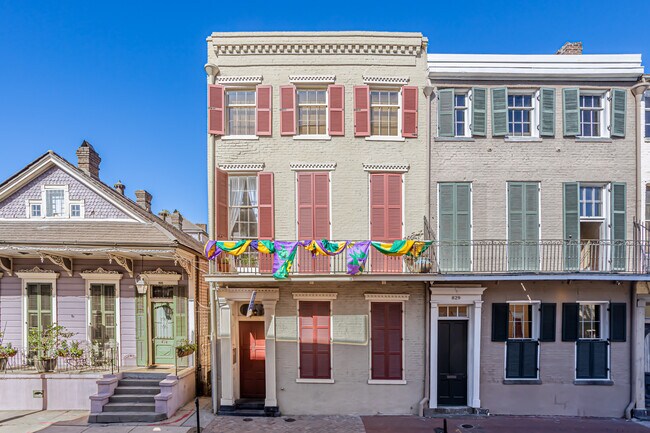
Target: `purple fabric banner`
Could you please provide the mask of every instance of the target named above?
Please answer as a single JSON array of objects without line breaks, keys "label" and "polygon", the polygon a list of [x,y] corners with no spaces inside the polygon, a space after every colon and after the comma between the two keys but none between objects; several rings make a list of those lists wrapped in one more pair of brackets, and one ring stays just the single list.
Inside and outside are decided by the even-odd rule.
[{"label": "purple fabric banner", "polygon": [[357,275],[363,272],[368,256],[371,243],[370,241],[362,241],[348,244],[347,261],[347,274],[352,275]]}]

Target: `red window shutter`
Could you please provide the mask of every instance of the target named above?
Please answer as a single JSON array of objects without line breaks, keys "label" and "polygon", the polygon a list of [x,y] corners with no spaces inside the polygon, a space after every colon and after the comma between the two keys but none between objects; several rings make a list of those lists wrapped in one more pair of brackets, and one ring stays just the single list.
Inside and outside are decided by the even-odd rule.
[{"label": "red window shutter", "polygon": [[216,170],[215,195],[215,227],[216,239],[221,240],[226,240],[229,238],[228,227],[228,222],[229,188],[228,173],[218,168]]},{"label": "red window shutter", "polygon": [[355,136],[370,136],[370,94],[368,86],[355,86],[353,90],[354,102],[354,118]]},{"label": "red window shutter", "polygon": [[326,301],[299,301],[299,332],[300,378],[321,379],[331,379],[331,356],[330,303]]},{"label": "red window shutter", "polygon": [[371,375],[372,379],[381,380],[403,380],[402,363],[402,337],[403,333],[402,326],[402,304],[398,302],[373,302],[371,305]]},{"label": "red window shutter", "polygon": [[225,131],[224,127],[225,121],[224,112],[225,114],[224,105],[225,95],[224,86],[218,85],[209,85],[208,92],[208,101],[209,133],[217,135],[224,135]]},{"label": "red window shutter", "polygon": [[314,222],[313,178],[313,174],[300,172],[297,176],[298,227],[298,240],[309,240],[313,239],[314,233],[313,220]]},{"label": "red window shutter", "polygon": [[[298,240],[329,239],[330,235],[330,205],[329,182],[329,172],[302,172],[298,174],[297,196],[298,206]],[[324,273],[329,272],[331,258],[320,256],[312,257],[311,253],[303,249],[298,249],[298,272],[305,273]]]},{"label": "red window shutter", "polygon": [[343,85],[328,85],[329,107],[329,136],[344,136],[344,126],[345,120],[344,116],[345,94]]},{"label": "red window shutter", "polygon": [[313,226],[314,228],[313,239],[329,239],[330,235],[330,221],[329,172],[318,172],[313,174],[313,186],[314,190],[313,194],[314,200],[314,219]]},{"label": "red window shutter", "polygon": [[259,136],[272,136],[272,86],[262,85],[257,86],[256,117],[256,134]]},{"label": "red window shutter", "polygon": [[418,88],[414,86],[404,86],[402,89],[402,135],[406,138],[414,138],[418,136]]},{"label": "red window shutter", "polygon": [[[274,239],[274,174],[271,172],[259,172],[258,176],[258,238],[265,240]],[[273,264],[273,256],[259,253],[259,269],[261,273],[271,273]]]},{"label": "red window shutter", "polygon": [[[397,173],[374,173],[370,175],[371,241],[394,241],[402,238],[402,175]],[[386,256],[372,249],[371,254],[371,266],[374,271],[400,273],[403,269],[402,258]]]},{"label": "red window shutter", "polygon": [[280,129],[281,135],[295,135],[296,131],[296,93],[295,86],[291,85],[287,86],[280,86]]}]

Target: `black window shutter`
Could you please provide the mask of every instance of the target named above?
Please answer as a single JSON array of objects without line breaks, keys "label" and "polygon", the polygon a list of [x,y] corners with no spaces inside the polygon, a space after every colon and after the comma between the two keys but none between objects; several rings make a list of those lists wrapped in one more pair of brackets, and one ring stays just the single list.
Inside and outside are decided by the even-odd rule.
[{"label": "black window shutter", "polygon": [[513,340],[507,342],[506,365],[506,378],[521,378],[520,366],[522,361],[521,358],[521,349],[522,341],[511,341]]},{"label": "black window shutter", "polygon": [[532,379],[537,378],[537,364],[538,342],[534,340],[507,340],[506,368],[506,378],[513,378]]},{"label": "black window shutter", "polygon": [[522,346],[522,366],[521,370],[523,378],[537,378],[537,354],[539,342],[532,340],[530,341],[525,341]]},{"label": "black window shutter", "polygon": [[610,340],[613,342],[626,342],[626,330],[627,326],[626,319],[626,303],[610,303]]},{"label": "black window shutter", "polygon": [[592,378],[599,379],[606,379],[608,376],[608,341],[592,341],[592,348],[591,352],[592,358]]},{"label": "black window shutter", "polygon": [[579,304],[575,303],[562,303],[562,341],[576,341],[578,337],[578,312]]},{"label": "black window shutter", "polygon": [[591,378],[591,367],[590,369],[591,361],[591,341],[578,341],[576,347],[576,378],[581,379],[586,379]]},{"label": "black window shutter", "polygon": [[497,342],[502,341],[506,341],[508,334],[508,303],[492,303],[492,341]]},{"label": "black window shutter", "polygon": [[540,335],[539,340],[542,342],[554,342],[556,339],[556,303],[542,303],[540,307]]}]

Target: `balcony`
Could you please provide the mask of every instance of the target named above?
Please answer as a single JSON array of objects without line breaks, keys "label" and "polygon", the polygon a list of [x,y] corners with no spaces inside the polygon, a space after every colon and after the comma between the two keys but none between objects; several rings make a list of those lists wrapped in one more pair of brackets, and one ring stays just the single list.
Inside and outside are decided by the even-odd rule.
[{"label": "balcony", "polygon": [[[369,256],[364,268],[357,276],[419,275],[421,280],[436,279],[435,276],[481,276],[520,275],[524,274],[537,275],[577,274],[585,276],[610,275],[650,275],[650,241],[609,241],[593,240],[577,241],[551,240],[510,242],[506,240],[476,240],[452,242],[436,241],[418,258],[407,256],[387,256],[370,246]],[[230,276],[247,277],[272,275],[273,257],[250,249],[240,256],[233,256],[223,253],[216,260],[216,273],[214,281]],[[299,245],[295,260],[289,272],[290,277],[348,275],[349,248],[336,256],[314,256]]]}]

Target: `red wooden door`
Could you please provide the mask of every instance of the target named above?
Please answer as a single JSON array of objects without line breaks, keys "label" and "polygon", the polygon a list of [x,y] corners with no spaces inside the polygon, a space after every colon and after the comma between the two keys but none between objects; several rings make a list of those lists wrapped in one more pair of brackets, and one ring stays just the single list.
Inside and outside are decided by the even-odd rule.
[{"label": "red wooden door", "polygon": [[[297,188],[298,196],[298,240],[316,240],[329,239],[330,235],[329,184],[329,172],[306,173],[298,173],[298,184]],[[298,269],[300,273],[329,273],[331,258],[322,256],[312,257],[311,253],[302,248],[298,248]]]},{"label": "red wooden door", "polygon": [[[371,211],[370,220],[372,241],[381,241],[390,242],[402,239],[402,175],[395,173],[373,173],[370,179],[370,203]],[[399,273],[403,271],[402,257],[394,257],[386,256],[371,248],[371,268],[373,272]]]},{"label": "red wooden door", "polygon": [[264,322],[260,321],[244,321],[239,322],[240,336],[240,394],[242,398],[265,398],[265,347]]}]

